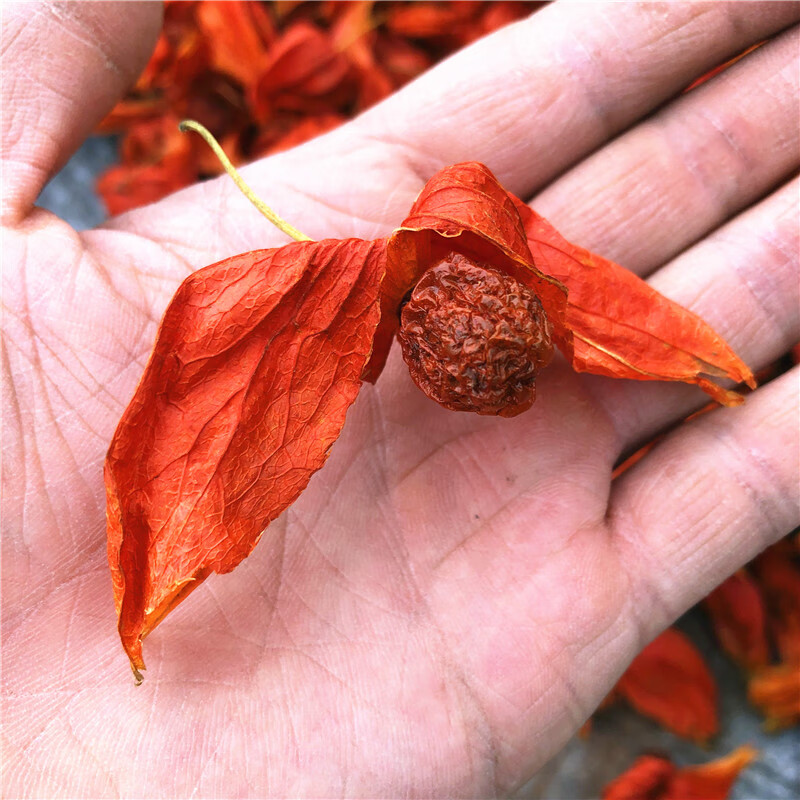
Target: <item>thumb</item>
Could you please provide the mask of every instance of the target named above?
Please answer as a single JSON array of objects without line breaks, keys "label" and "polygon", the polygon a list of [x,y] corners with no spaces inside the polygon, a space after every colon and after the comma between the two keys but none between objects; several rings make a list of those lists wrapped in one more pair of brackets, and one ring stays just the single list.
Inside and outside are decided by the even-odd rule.
[{"label": "thumb", "polygon": [[161,22],[161,4],[149,2],[111,3],[83,3],[50,2],[6,4],[2,32],[2,140],[0,147],[4,186],[0,217],[5,224],[18,223],[29,211],[45,183],[63,164],[136,78],[151,53]]}]

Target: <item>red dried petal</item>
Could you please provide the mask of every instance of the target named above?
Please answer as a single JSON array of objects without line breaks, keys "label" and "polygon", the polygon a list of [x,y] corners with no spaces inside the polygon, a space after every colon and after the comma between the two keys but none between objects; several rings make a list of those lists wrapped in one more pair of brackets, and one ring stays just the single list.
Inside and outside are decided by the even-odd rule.
[{"label": "red dried petal", "polygon": [[752,567],[767,606],[768,626],[783,661],[800,666],[800,570],[795,562],[796,555],[790,541],[784,540],[769,548],[753,562]]},{"label": "red dried petal", "polygon": [[769,659],[769,645],[767,637],[766,616],[764,601],[756,583],[746,571],[741,570],[725,581],[704,599],[703,604],[710,617],[716,635],[724,650],[734,659],[749,670],[766,665]]},{"label": "red dried petal", "polygon": [[703,743],[718,731],[717,709],[717,688],[713,677],[700,653],[688,638],[678,630],[670,627],[654,640],[636,657],[615,687],[615,692],[641,713],[654,719],[666,728],[679,735]]},{"label": "red dried petal", "polygon": [[728,406],[742,403],[742,396],[716,385],[706,377],[722,378],[727,377],[756,388],[752,373],[727,344],[708,324],[691,312],[666,298],[628,270],[564,239],[551,224],[518,199],[514,199],[523,220],[531,252],[537,267],[564,284],[569,291],[567,325],[574,335],[573,367],[577,370],[619,378],[643,380],[673,380],[697,384],[718,402]]},{"label": "red dried petal", "polygon": [[398,309],[403,298],[428,268],[452,252],[463,254],[478,263],[485,264],[511,275],[538,297],[553,328],[553,338],[562,350],[570,352],[570,337],[565,327],[566,291],[562,284],[539,271],[533,264],[520,218],[512,200],[487,167],[476,162],[468,162],[444,168],[427,182],[402,225],[389,239],[386,277],[381,292],[381,321],[376,336],[375,349],[364,379],[374,381],[380,373],[399,324]]},{"label": "red dried petal", "polygon": [[697,766],[678,768],[668,758],[651,755],[640,756],[630,768],[606,786],[602,795],[602,800],[725,800],[741,771],[758,756],[758,752],[750,746],[742,746],[723,758]]},{"label": "red dried petal", "polygon": [[748,700],[762,712],[766,718],[765,727],[772,732],[800,723],[800,668],[795,664],[784,664],[763,668],[751,676],[748,682]]},{"label": "red dried petal", "polygon": [[141,639],[212,572],[228,572],[252,550],[266,525],[293,501],[324,462],[343,425],[347,409],[356,397],[378,319],[378,289],[385,262],[385,241],[332,241],[294,243],[280,249],[248,252],[197,271],[181,285],[162,319],[155,347],[139,385],[118,426],[108,452],[105,469],[108,509],[108,548],[121,640],[135,670],[143,669]]}]

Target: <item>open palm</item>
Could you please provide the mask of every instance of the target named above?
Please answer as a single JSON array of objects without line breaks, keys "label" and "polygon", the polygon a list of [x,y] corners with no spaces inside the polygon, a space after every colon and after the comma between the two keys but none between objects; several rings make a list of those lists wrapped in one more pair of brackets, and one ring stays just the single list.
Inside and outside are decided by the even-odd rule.
[{"label": "open palm", "polygon": [[[224,179],[192,188],[81,235],[31,204],[44,182],[132,80],[158,25],[156,5],[91,4],[14,9],[4,27],[3,141],[4,362],[3,669],[7,796],[482,796],[508,792],[528,778],[581,724],[641,646],[731,572],[797,524],[796,374],[761,388],[738,410],[722,409],[680,426],[621,480],[610,482],[619,457],[705,402],[696,388],[580,377],[559,360],[540,376],[535,407],[512,421],[447,412],[415,389],[396,350],[376,387],[364,387],[326,466],[232,575],[214,576],[145,641],[146,682],[135,688],[116,634],[105,549],[102,462],[110,437],[143,369],[159,317],[180,280],[193,269],[237,252],[285,243]],[[800,164],[797,130],[797,5],[713,3],[660,6],[554,6],[471,47],[355,122],[313,143],[245,169],[249,182],[283,216],[313,238],[382,236],[399,223],[428,176],[445,163],[485,161],[509,190],[527,198],[567,236],[651,278],[658,289],[707,318],[755,369],[782,354],[800,337],[797,295],[797,181],[786,183]],[[693,79],[759,40],[774,39],[700,89],[678,96]],[[49,59],[30,58],[47,42]]]}]

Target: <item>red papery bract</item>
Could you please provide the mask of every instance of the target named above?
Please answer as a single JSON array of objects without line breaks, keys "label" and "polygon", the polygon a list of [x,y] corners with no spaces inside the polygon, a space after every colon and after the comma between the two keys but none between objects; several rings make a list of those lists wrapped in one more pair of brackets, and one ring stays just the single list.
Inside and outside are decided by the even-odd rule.
[{"label": "red papery bract", "polygon": [[378,320],[378,292],[385,261],[385,241],[346,240],[296,243],[279,249],[248,252],[199,270],[183,282],[163,317],[154,350],[138,387],[115,432],[105,463],[108,512],[108,548],[121,640],[135,670],[143,668],[141,639],[212,572],[230,572],[252,549],[267,524],[293,502],[325,459],[357,394]]},{"label": "red papery bract", "polygon": [[259,3],[245,0],[204,0],[197,5],[196,17],[198,26],[209,48],[209,67],[235,79],[245,88],[253,87],[269,61],[269,48],[277,38],[277,31],[266,8]]},{"label": "red papery bract", "polygon": [[766,602],[768,626],[782,660],[800,667],[800,569],[796,563],[796,552],[789,540],[782,540],[765,551],[753,562],[752,567],[760,590]]},{"label": "red papery bract", "polygon": [[748,682],[748,700],[761,711],[766,718],[765,727],[769,730],[779,730],[800,723],[800,667],[796,664],[784,663],[764,668],[751,675]]},{"label": "red papery bract", "polygon": [[365,378],[375,380],[379,374],[399,325],[398,308],[403,298],[429,266],[454,251],[512,275],[536,294],[553,326],[554,336],[560,347],[568,353],[571,348],[571,336],[565,325],[567,294],[563,285],[544,274],[534,265],[519,215],[511,198],[487,167],[477,162],[468,162],[444,168],[427,182],[400,228],[389,238],[386,276],[381,297],[381,320],[375,342],[375,349]]},{"label": "red papery bract", "polygon": [[618,682],[614,690],[615,694],[622,697],[639,712],[654,719],[666,728],[681,736],[703,743],[717,732],[718,722],[716,706],[717,690],[714,679],[698,650],[684,634],[671,627],[650,643],[634,660]]},{"label": "red papery bract", "polygon": [[373,381],[379,373],[398,325],[397,309],[402,299],[429,266],[452,250],[511,274],[537,294],[551,322],[556,343],[576,370],[638,380],[673,380],[697,384],[721,404],[734,405],[742,401],[741,396],[712,382],[707,376],[726,377],[755,386],[750,370],[711,327],[687,310],[663,296],[631,272],[566,240],[545,220],[504,189],[487,167],[474,161],[443,168],[427,182],[401,227],[390,237],[386,279],[382,297],[382,313],[375,348],[366,377]]},{"label": "red papery bract", "polygon": [[741,395],[718,386],[707,377],[727,378],[756,387],[751,371],[713,329],[696,315],[665,297],[628,270],[564,239],[549,222],[515,198],[524,225],[534,262],[539,269],[564,284],[569,293],[566,323],[574,338],[574,353],[571,362],[574,369],[612,377],[642,380],[672,380],[696,384],[722,405],[736,405],[742,402]]},{"label": "red papery bract", "polygon": [[769,658],[769,644],[767,636],[766,612],[763,597],[756,583],[745,570],[741,570],[729,578],[709,595],[705,599],[703,604],[710,617],[716,635],[721,645],[731,657],[747,669],[753,669],[767,665]]}]

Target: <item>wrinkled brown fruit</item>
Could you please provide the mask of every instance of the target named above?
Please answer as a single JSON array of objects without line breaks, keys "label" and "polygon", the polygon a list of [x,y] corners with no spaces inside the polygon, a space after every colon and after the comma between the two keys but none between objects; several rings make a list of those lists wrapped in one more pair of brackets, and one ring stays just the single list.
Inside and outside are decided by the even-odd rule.
[{"label": "wrinkled brown fruit", "polygon": [[412,377],[425,394],[448,409],[511,417],[528,409],[535,400],[535,377],[552,360],[551,326],[536,295],[510,275],[474,263],[463,255],[452,253],[423,274],[402,311],[399,340]]}]

